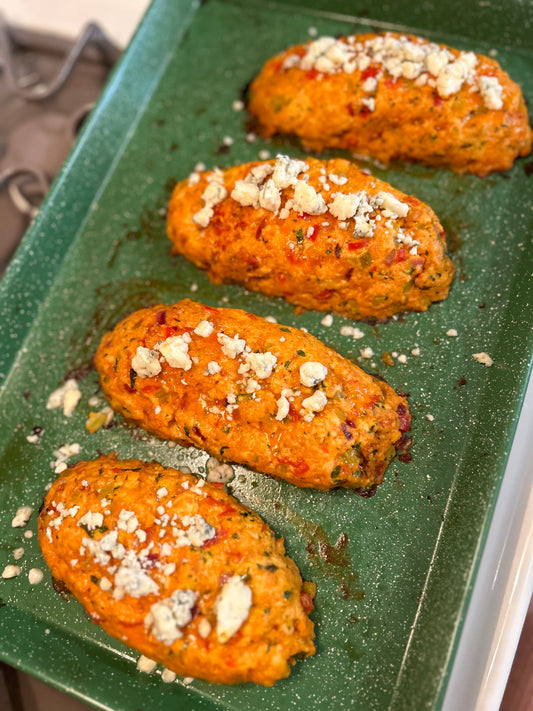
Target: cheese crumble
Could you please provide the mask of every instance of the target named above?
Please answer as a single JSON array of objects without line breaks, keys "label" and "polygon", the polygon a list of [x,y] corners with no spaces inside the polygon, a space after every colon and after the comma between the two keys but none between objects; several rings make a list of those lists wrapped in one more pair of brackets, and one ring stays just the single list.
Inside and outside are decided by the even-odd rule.
[{"label": "cheese crumble", "polygon": [[268,351],[263,353],[250,353],[246,355],[245,360],[255,374],[258,379],[267,379],[272,373],[277,363],[277,357]]},{"label": "cheese crumble", "polygon": [[158,375],[161,371],[161,365],[159,360],[159,356],[156,351],[142,346],[138,346],[135,355],[132,359],[131,366],[140,378],[149,378]]},{"label": "cheese crumble", "polygon": [[231,359],[235,359],[238,355],[244,351],[246,344],[245,340],[239,338],[237,333],[234,337],[230,337],[223,333],[217,333],[217,339],[222,347],[222,352]]},{"label": "cheese crumble", "polygon": [[[309,184],[308,164],[300,160],[292,159],[285,155],[279,153],[274,164],[268,163],[256,166],[242,179],[236,181],[230,197],[244,207],[260,208],[278,215],[280,219],[288,219],[292,212],[299,214],[320,215],[328,212],[339,221],[339,226],[348,230],[350,220],[353,220],[353,233],[361,237],[371,237],[374,232],[377,220],[383,217],[397,220],[405,218],[410,207],[388,192],[380,191],[373,196],[363,190],[353,193],[336,192],[329,194],[327,203],[321,192]],[[346,176],[338,176],[332,173],[327,178],[340,187],[349,181]],[[325,174],[320,176],[321,190],[327,193],[330,187]],[[309,226],[306,231],[308,237],[312,237],[316,228]],[[284,191],[292,188],[292,195],[286,195]],[[207,227],[208,221],[200,226]],[[322,224],[330,225],[327,221]]]},{"label": "cheese crumble", "polygon": [[29,506],[22,506],[17,509],[15,516],[12,520],[11,525],[13,527],[24,527],[28,522],[33,511],[33,508]]},{"label": "cheese crumble", "polygon": [[191,338],[188,332],[184,334],[170,337],[155,346],[163,356],[170,367],[188,370],[192,367],[192,361],[188,353],[188,349]]},{"label": "cheese crumble", "polygon": [[192,619],[192,610],[198,597],[198,592],[191,590],[176,590],[171,596],[162,601],[151,606],[150,612],[145,619],[145,625],[151,633],[160,641],[164,644],[170,646],[178,639],[182,637],[182,628],[186,626]]},{"label": "cheese crumble", "polygon": [[283,69],[287,70],[297,67],[304,71],[315,70],[322,75],[340,73],[352,74],[356,71],[363,72],[371,67],[375,68],[376,74],[363,80],[362,90],[370,95],[362,100],[363,105],[371,112],[375,111],[375,96],[379,81],[386,74],[396,80],[401,78],[412,81],[418,86],[430,85],[436,88],[438,94],[443,100],[453,96],[466,85],[473,91],[478,91],[486,108],[496,110],[503,108],[503,88],[496,77],[477,75],[478,58],[474,53],[461,51],[456,55],[448,49],[431,42],[410,40],[405,36],[396,37],[389,34],[385,34],[359,42],[355,36],[349,36],[343,40],[325,36],[306,44],[304,57],[292,53],[284,59]]},{"label": "cheese crumble", "polygon": [[492,365],[494,361],[493,360],[488,353],[484,352],[479,352],[481,353],[476,353],[471,356],[478,362],[488,367],[492,366]]},{"label": "cheese crumble", "polygon": [[328,371],[327,367],[318,362],[308,361],[300,366],[299,372],[300,374],[300,380],[301,384],[307,387],[314,387],[325,379]]},{"label": "cheese crumble", "polygon": [[64,384],[64,385],[52,392],[48,398],[46,406],[47,410],[62,408],[65,416],[70,417],[73,413],[82,396],[77,381],[73,379],[68,379]]},{"label": "cheese crumble", "polygon": [[220,593],[215,602],[214,608],[216,615],[216,631],[218,639],[222,643],[227,642],[240,628],[249,615],[249,611],[252,603],[252,590],[245,584],[240,576],[234,575],[224,584]]}]

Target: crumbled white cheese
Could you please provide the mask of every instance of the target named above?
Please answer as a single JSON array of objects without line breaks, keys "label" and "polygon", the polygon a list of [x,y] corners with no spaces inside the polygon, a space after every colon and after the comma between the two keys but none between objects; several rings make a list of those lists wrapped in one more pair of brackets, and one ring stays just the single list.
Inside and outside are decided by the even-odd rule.
[{"label": "crumbled white cheese", "polygon": [[277,155],[272,178],[277,188],[281,190],[295,185],[301,172],[305,173],[309,167],[304,161],[292,159],[287,156],[282,154]]},{"label": "crumbled white cheese", "polygon": [[245,360],[246,362],[254,372],[257,378],[262,379],[268,378],[272,373],[277,363],[277,357],[268,351],[263,353],[250,353],[245,356]]},{"label": "crumbled white cheese", "polygon": [[228,483],[233,480],[235,473],[233,468],[230,464],[221,462],[214,457],[209,457],[206,463],[207,474],[206,478],[208,482],[215,483]]},{"label": "crumbled white cheese", "polygon": [[[342,221],[352,218],[356,214],[361,203],[366,197],[365,191],[360,191],[356,193],[345,193],[337,192],[330,195],[333,199],[328,205],[329,210],[333,216]],[[367,211],[370,211],[370,207]]]},{"label": "crumbled white cheese", "polygon": [[189,186],[193,186],[199,183],[201,178],[200,174],[197,172],[191,172],[188,177],[188,184]]},{"label": "crumbled white cheese", "polygon": [[494,362],[492,358],[485,352],[479,352],[481,353],[476,353],[471,356],[478,362],[485,365],[485,366],[490,367],[493,363]]},{"label": "crumbled white cheese", "polygon": [[53,452],[56,459],[49,464],[54,471],[54,473],[59,474],[67,469],[67,462],[69,458],[80,453],[80,445],[77,443],[63,445]]},{"label": "crumbled white cheese", "polygon": [[[362,86],[364,91],[371,93],[376,90],[379,79],[386,73],[395,79],[402,78],[413,81],[420,87],[429,81],[434,83],[440,96],[446,98],[458,92],[465,83],[471,87],[479,90],[486,107],[490,109],[501,109],[503,104],[501,99],[502,89],[496,77],[476,77],[477,56],[472,52],[459,52],[457,56],[449,50],[431,42],[410,40],[406,36],[394,37],[388,33],[359,43],[353,35],[344,40],[331,37],[322,37],[306,45],[306,52],[303,57],[293,54],[286,57],[282,68],[286,70],[296,67],[306,71],[312,68],[321,73],[328,74],[340,72],[351,73],[357,68],[362,73],[372,64],[377,71],[376,77],[367,77]],[[372,109],[367,100],[368,108]]]},{"label": "crumbled white cheese", "polygon": [[377,86],[377,79],[374,77],[368,77],[363,83],[361,87],[363,91],[370,93],[374,92],[376,90]]},{"label": "crumbled white cheese", "polygon": [[93,512],[89,511],[78,520],[78,526],[83,527],[87,530],[93,531],[97,528],[101,528],[103,524],[103,514],[99,512]]},{"label": "crumbled white cheese", "polygon": [[304,181],[298,181],[295,186],[292,206],[295,211],[312,215],[322,214],[327,211],[327,207],[323,197],[310,185]]},{"label": "crumbled white cheese", "polygon": [[32,434],[26,436],[27,441],[32,444],[38,444],[44,434],[44,429],[38,426],[33,428]]},{"label": "crumbled white cheese", "polygon": [[161,366],[158,353],[154,350],[142,346],[138,346],[135,355],[132,359],[131,366],[140,378],[149,378],[155,376],[161,372]]},{"label": "crumbled white cheese", "polygon": [[362,358],[368,359],[373,357],[374,353],[371,347],[366,347],[362,349],[360,349],[360,354]]},{"label": "crumbled white cheese", "polygon": [[43,571],[37,568],[31,568],[28,573],[28,580],[31,585],[36,585],[40,583],[43,579]]},{"label": "crumbled white cheese", "polygon": [[215,602],[214,608],[217,618],[216,627],[217,637],[221,643],[227,642],[238,630],[248,617],[252,602],[252,592],[249,586],[247,586],[239,575],[234,575],[224,584],[220,593]]},{"label": "crumbled white cheese", "polygon": [[302,405],[304,409],[313,412],[319,412],[323,410],[327,403],[327,398],[323,391],[317,390],[310,397],[306,398],[302,401]]},{"label": "crumbled white cheese", "polygon": [[178,639],[182,637],[182,628],[186,626],[192,619],[192,610],[198,597],[198,592],[191,590],[175,590],[171,596],[151,606],[150,612],[145,619],[145,625],[148,629],[156,638],[164,644],[170,646]]},{"label": "crumbled white cheese", "polygon": [[24,552],[25,552],[23,547],[19,547],[15,549],[14,548],[13,555],[14,559],[17,560],[18,560],[24,556]]},{"label": "crumbled white cheese", "polygon": [[29,506],[22,506],[17,509],[15,516],[12,520],[11,525],[13,527],[24,527],[28,522],[31,515],[33,511],[33,508]]},{"label": "crumbled white cheese", "polygon": [[117,524],[117,529],[125,531],[131,533],[135,532],[139,525],[139,522],[134,512],[123,509],[119,513]]},{"label": "crumbled white cheese", "polygon": [[212,322],[205,320],[201,320],[194,330],[194,333],[202,337],[209,337],[212,333],[214,328]]},{"label": "crumbled white cheese", "polygon": [[244,108],[244,102],[241,100],[236,100],[232,102],[232,109],[237,112],[242,111]]},{"label": "crumbled white cheese", "polygon": [[110,580],[106,577],[105,576],[100,579],[99,586],[104,592],[109,592],[112,588],[112,584]]},{"label": "crumbled white cheese", "polygon": [[259,383],[253,378],[249,378],[246,384],[246,393],[248,394],[252,394],[262,389]]},{"label": "crumbled white cheese", "polygon": [[286,396],[282,394],[276,402],[278,408],[276,416],[276,420],[280,421],[284,420],[289,413],[290,405],[289,401]]},{"label": "crumbled white cheese", "polygon": [[5,567],[2,573],[2,579],[10,579],[19,576],[21,572],[21,568],[16,565],[10,564]]},{"label": "crumbled white cheese", "polygon": [[68,379],[64,384],[49,395],[46,406],[46,410],[62,408],[65,416],[70,417],[76,407],[82,396],[82,395],[77,382],[75,379]]},{"label": "crumbled white cheese", "polygon": [[232,199],[243,206],[248,206],[259,207],[259,189],[258,185],[248,180],[237,180],[231,195]]},{"label": "crumbled white cheese", "polygon": [[[209,540],[215,537],[216,533],[216,529],[212,526],[199,514],[184,516],[181,521],[182,525],[187,527],[187,530],[178,529],[178,535],[176,545],[180,547],[185,545],[197,547],[201,547]],[[204,483],[202,479],[197,483],[197,487],[201,481],[202,487]]]},{"label": "crumbled white cheese", "polygon": [[214,213],[213,208],[227,197],[227,191],[223,183],[223,175],[220,170],[215,169],[207,178],[209,182],[202,195],[204,203],[204,207],[192,216],[193,221],[201,227],[207,227]]},{"label": "crumbled white cheese", "polygon": [[382,208],[384,216],[393,218],[404,217],[407,215],[409,208],[408,204],[403,203],[390,193],[383,191],[379,191],[372,199],[373,204]]},{"label": "crumbled white cheese", "polygon": [[263,163],[265,164],[257,165],[252,168],[246,179],[255,184],[259,185],[263,182],[272,174],[274,170],[274,166],[268,163]]},{"label": "crumbled white cheese", "polygon": [[208,637],[212,629],[211,625],[207,619],[203,617],[198,624],[198,634],[204,639]]},{"label": "crumbled white cheese", "polygon": [[262,186],[259,190],[258,196],[259,206],[262,208],[270,211],[276,213],[281,206],[281,195],[273,180],[270,177]]},{"label": "crumbled white cheese", "polygon": [[177,676],[175,672],[166,668],[162,670],[161,676],[161,680],[165,683],[171,683],[175,681]]},{"label": "crumbled white cheese", "polygon": [[221,371],[221,367],[218,362],[214,361],[210,361],[207,365],[207,372],[209,375],[213,375],[218,373]]},{"label": "crumbled white cheese", "polygon": [[66,517],[74,517],[79,510],[79,506],[76,505],[68,509],[64,506],[65,505],[61,502],[57,504],[56,509],[58,516],[51,520],[49,522],[46,532],[47,537],[51,542],[51,529],[54,528],[58,529],[62,524]]},{"label": "crumbled white cheese", "polygon": [[141,655],[138,660],[136,665],[138,670],[145,673],[150,673],[154,671],[157,665],[155,661],[150,659],[144,655]]},{"label": "crumbled white cheese", "polygon": [[132,551],[128,551],[123,560],[114,577],[115,587],[136,598],[142,597],[159,591],[159,586],[142,568],[141,562]]},{"label": "crumbled white cheese", "polygon": [[350,336],[355,339],[359,339],[363,338],[365,334],[359,328],[350,326],[342,326],[340,329],[340,334],[343,336]]},{"label": "crumbled white cheese", "polygon": [[192,361],[188,353],[189,344],[191,339],[188,333],[176,336],[171,336],[155,346],[163,356],[170,367],[188,370],[192,367]]},{"label": "crumbled white cheese", "polygon": [[301,384],[307,387],[314,387],[325,379],[328,371],[327,367],[318,362],[309,361],[301,364],[299,371]]},{"label": "crumbled white cheese", "polygon": [[457,337],[458,335],[458,333],[456,329],[451,328],[446,331],[446,335],[449,337]]},{"label": "crumbled white cheese", "polygon": [[480,93],[487,108],[491,109],[498,110],[503,108],[503,102],[502,98],[503,88],[496,77],[484,76],[480,76],[478,80]]},{"label": "crumbled white cheese", "polygon": [[333,325],[333,317],[331,314],[327,314],[321,319],[321,323],[323,326],[330,327]]},{"label": "crumbled white cheese", "polygon": [[232,338],[221,332],[217,334],[217,341],[221,344],[223,353],[230,358],[233,359],[245,350],[246,342],[244,339],[240,339],[237,334]]}]

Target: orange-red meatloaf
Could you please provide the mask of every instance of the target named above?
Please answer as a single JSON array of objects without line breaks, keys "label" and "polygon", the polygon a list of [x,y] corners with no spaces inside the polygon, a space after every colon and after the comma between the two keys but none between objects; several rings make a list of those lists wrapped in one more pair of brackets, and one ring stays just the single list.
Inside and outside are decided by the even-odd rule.
[{"label": "orange-red meatloaf", "polygon": [[404,311],[425,311],[431,303],[447,297],[454,271],[453,262],[447,257],[444,232],[435,214],[428,206],[364,172],[348,161],[339,159],[324,161],[309,158],[304,162],[280,154],[276,160],[245,164],[228,169],[194,173],[176,186],[169,204],[167,230],[175,252],[182,254],[206,271],[213,282],[237,282],[249,289],[284,298],[288,301],[304,308],[335,312],[352,318],[385,320],[392,315]]},{"label": "orange-red meatloaf", "polygon": [[380,481],[397,445],[403,449],[410,420],[406,400],[380,379],[372,377],[307,333],[270,322],[241,310],[212,308],[186,300],[171,306],[160,305],[138,311],[122,320],[113,331],[104,336],[94,357],[103,392],[116,412],[159,437],[202,448],[218,459],[242,464],[300,486],[328,490],[339,486],[362,491],[373,490]]},{"label": "orange-red meatloaf", "polygon": [[285,554],[284,544],[257,515],[244,507],[222,489],[171,468],[135,460],[120,461],[105,456],[95,461],[80,462],[60,475],[47,495],[38,523],[39,544],[53,576],[64,583],[85,608],[93,621],[114,637],[180,675],[197,677],[216,683],[232,684],[249,681],[268,686],[289,675],[295,657],[314,655],[313,625],[307,614],[314,607],[309,592],[303,592],[302,580],[294,562]]},{"label": "orange-red meatloaf", "polygon": [[531,151],[532,133],[521,89],[493,59],[470,52],[461,51],[414,36],[387,33],[352,36],[337,39],[326,37],[292,47],[269,60],[251,85],[248,108],[265,137],[280,133],[297,135],[306,147],[318,151],[328,148],[347,149],[358,155],[371,157],[386,164],[395,159],[417,161],[430,166],[447,167],[460,173],[468,172],[483,176],[491,172],[510,169],[516,157],[528,155]]}]

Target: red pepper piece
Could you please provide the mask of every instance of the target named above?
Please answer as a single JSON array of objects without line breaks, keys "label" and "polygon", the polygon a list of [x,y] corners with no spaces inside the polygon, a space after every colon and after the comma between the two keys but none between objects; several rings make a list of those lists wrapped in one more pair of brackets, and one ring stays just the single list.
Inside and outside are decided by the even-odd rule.
[{"label": "red pepper piece", "polygon": [[364,239],[360,239],[353,242],[348,243],[348,250],[350,251],[354,251],[362,248],[367,246],[370,240],[365,238]]},{"label": "red pepper piece", "polygon": [[315,609],[314,603],[310,593],[302,592],[300,596],[301,603],[303,608],[306,613],[309,613]]}]

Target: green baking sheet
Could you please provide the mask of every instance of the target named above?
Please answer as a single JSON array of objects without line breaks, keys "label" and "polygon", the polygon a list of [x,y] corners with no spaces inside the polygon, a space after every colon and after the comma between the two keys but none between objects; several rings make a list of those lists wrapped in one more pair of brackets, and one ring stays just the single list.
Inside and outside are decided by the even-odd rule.
[{"label": "green baking sheet", "polygon": [[[341,335],[340,327],[353,324],[338,316],[328,328],[318,312],[295,314],[292,306],[234,286],[212,286],[204,274],[180,257],[172,257],[164,228],[165,205],[174,182],[187,176],[198,162],[222,168],[277,152],[305,155],[294,141],[247,140],[246,113],[234,105],[268,56],[313,34],[344,34],[385,28],[413,32],[462,48],[495,55],[533,100],[533,6],[515,1],[500,7],[470,1],[414,4],[405,0],[371,10],[365,2],[263,2],[158,0],[154,1],[0,285],[0,569],[14,562],[14,549],[24,547],[20,577],[0,581],[0,655],[3,660],[101,709],[128,710],[297,708],[412,709],[439,708],[520,411],[532,357],[533,189],[532,158],[520,159],[511,171],[481,179],[401,163],[373,173],[432,205],[446,229],[457,273],[449,298],[423,314],[409,314],[377,326],[360,323],[363,339]],[[159,670],[149,675],[136,670],[137,654],[94,627],[76,600],[66,600],[54,590],[34,536],[37,511],[53,475],[54,451],[63,444],[80,444],[79,458],[94,458],[100,450],[204,470],[206,453],[169,446],[121,423],[91,435],[85,428],[90,398],[100,393],[90,359],[101,335],[125,313],[157,301],[174,302],[186,296],[213,305],[239,307],[309,331],[346,356],[408,394],[412,417],[412,461],[393,462],[375,496],[368,500],[345,491],[325,493],[298,489],[237,467],[231,491],[285,537],[287,549],[307,579],[316,581],[316,656],[298,663],[289,678],[268,689],[251,685],[215,686],[202,681],[163,683]],[[84,396],[70,419],[46,407],[48,395],[69,375],[77,379]],[[21,504],[35,508],[27,528],[13,528],[10,522]],[[30,585],[27,572],[34,567],[46,572],[40,585]],[[45,430],[37,445],[26,440],[36,426]],[[494,361],[489,368],[472,357],[486,351]],[[362,359],[360,348],[371,347],[374,357]],[[392,353],[393,367],[380,358]]]}]

